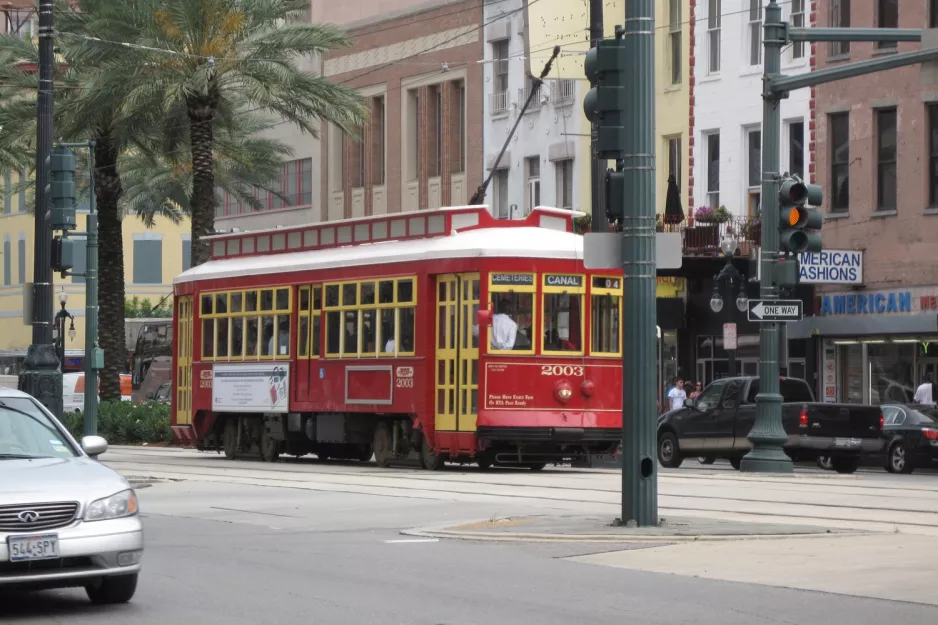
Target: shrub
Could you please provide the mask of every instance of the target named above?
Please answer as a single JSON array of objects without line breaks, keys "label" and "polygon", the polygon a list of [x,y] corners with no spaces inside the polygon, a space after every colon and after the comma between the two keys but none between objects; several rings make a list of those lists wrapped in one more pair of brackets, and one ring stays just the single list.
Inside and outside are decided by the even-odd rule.
[{"label": "shrub", "polygon": [[[169,442],[172,437],[170,427],[170,405],[150,402],[135,406],[130,402],[100,402],[98,410],[98,434],[106,439],[109,444],[131,444]],[[82,437],[83,421],[83,414],[73,414],[66,415],[65,424],[68,430],[78,439]]]}]

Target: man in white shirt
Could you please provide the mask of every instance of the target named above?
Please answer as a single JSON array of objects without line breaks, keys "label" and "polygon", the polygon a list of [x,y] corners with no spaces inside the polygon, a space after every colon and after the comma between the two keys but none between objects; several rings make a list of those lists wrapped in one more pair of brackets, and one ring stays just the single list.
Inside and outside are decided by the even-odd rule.
[{"label": "man in white shirt", "polygon": [[498,307],[498,312],[493,316],[492,323],[492,335],[491,339],[492,349],[499,350],[510,350],[514,348],[517,334],[517,323],[509,316],[510,310],[510,303],[506,300],[500,300]]},{"label": "man in white shirt", "polygon": [[917,389],[914,396],[914,402],[921,404],[934,404],[933,387],[933,383],[931,374],[926,374],[922,384]]},{"label": "man in white shirt", "polygon": [[671,405],[671,410],[676,410],[682,408],[686,399],[686,393],[683,389],[683,379],[678,378],[673,388],[669,391],[668,395]]}]

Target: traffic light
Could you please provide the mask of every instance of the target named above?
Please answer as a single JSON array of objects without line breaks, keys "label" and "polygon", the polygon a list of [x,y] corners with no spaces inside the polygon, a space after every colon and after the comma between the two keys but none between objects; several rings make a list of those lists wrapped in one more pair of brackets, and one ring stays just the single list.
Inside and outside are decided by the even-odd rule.
[{"label": "traffic light", "polygon": [[823,202],[823,193],[820,186],[806,183],[795,177],[784,179],[779,192],[779,217],[780,251],[796,254],[804,252],[819,252],[822,248],[821,230],[823,218],[818,208]]},{"label": "traffic light", "polygon": [[74,152],[64,147],[56,147],[50,156],[50,177],[51,183],[49,189],[51,197],[51,226],[53,230],[71,231],[76,229],[76,185],[75,181],[76,159]]},{"label": "traffic light", "polygon": [[74,268],[75,248],[75,242],[71,239],[60,237],[54,237],[52,241],[51,252],[51,268],[55,271],[64,273]]},{"label": "traffic light", "polygon": [[625,104],[626,100],[625,81],[626,55],[623,29],[617,26],[615,39],[601,41],[586,53],[585,72],[593,87],[589,90],[584,99],[584,111],[588,119],[598,126],[597,155],[600,160],[618,160],[626,157],[625,142],[626,137],[625,120]]},{"label": "traffic light", "polygon": [[625,172],[608,169],[605,174],[605,191],[604,195],[606,215],[609,222],[616,222],[621,226],[624,217],[625,199]]}]

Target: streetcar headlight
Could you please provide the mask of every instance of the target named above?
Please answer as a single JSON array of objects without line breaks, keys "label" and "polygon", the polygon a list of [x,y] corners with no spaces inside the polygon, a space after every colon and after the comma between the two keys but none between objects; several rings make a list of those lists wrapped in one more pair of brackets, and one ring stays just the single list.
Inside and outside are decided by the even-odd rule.
[{"label": "streetcar headlight", "polygon": [[559,401],[566,403],[573,395],[573,389],[567,381],[561,381],[557,383],[555,390],[555,395]]}]

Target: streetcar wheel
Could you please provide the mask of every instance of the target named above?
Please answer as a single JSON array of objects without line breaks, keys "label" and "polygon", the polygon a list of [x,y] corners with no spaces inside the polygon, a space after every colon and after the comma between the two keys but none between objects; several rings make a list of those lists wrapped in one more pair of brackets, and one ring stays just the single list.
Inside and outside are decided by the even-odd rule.
[{"label": "streetcar wheel", "polygon": [[226,458],[230,460],[235,459],[238,449],[238,421],[239,417],[232,417],[228,416],[225,420],[223,435],[223,445]]},{"label": "streetcar wheel", "polygon": [[260,447],[261,457],[265,462],[277,462],[279,459],[281,451],[281,442],[272,438],[267,431],[266,427],[263,427],[261,438],[261,443]]},{"label": "streetcar wheel", "polygon": [[478,454],[475,459],[477,464],[481,470],[485,471],[491,468],[493,464],[493,460],[490,454]]},{"label": "streetcar wheel", "polygon": [[373,455],[372,449],[370,445],[364,444],[366,445],[357,445],[358,450],[357,459],[362,462],[368,462],[372,459]]},{"label": "streetcar wheel", "polygon": [[442,456],[435,454],[425,436],[422,437],[421,454],[421,458],[423,465],[429,471],[443,470],[445,463]]},{"label": "streetcar wheel", "polygon": [[387,424],[382,422],[376,426],[374,436],[372,447],[376,464],[381,467],[389,467],[392,456],[390,432]]},{"label": "streetcar wheel", "polygon": [[658,459],[661,465],[668,468],[678,468],[682,463],[683,459],[681,455],[677,439],[674,433],[670,432],[664,432],[659,436],[658,443]]},{"label": "streetcar wheel", "polygon": [[715,457],[711,456],[702,456],[698,458],[698,463],[705,465],[712,465],[715,461]]},{"label": "streetcar wheel", "polygon": [[546,463],[532,463],[525,465],[532,471],[540,471],[544,469],[546,465]]}]

